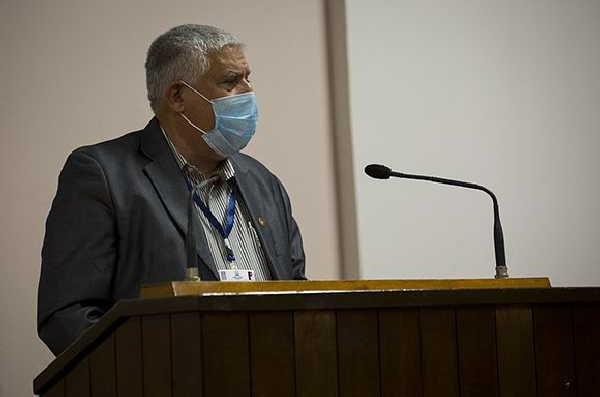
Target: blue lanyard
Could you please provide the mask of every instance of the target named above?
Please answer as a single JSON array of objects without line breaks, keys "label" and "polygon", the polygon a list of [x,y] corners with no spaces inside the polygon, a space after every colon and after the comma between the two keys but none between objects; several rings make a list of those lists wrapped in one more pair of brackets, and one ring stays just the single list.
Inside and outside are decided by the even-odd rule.
[{"label": "blue lanyard", "polygon": [[208,207],[200,198],[193,189],[191,184],[187,177],[185,177],[188,188],[192,194],[192,197],[197,206],[200,208],[204,215],[211,224],[219,233],[223,238],[226,251],[227,260],[230,262],[235,262],[235,257],[228,238],[232,230],[235,220],[235,216],[236,198],[233,188],[229,198],[228,206],[226,212],[226,224],[223,226],[212,213]]}]

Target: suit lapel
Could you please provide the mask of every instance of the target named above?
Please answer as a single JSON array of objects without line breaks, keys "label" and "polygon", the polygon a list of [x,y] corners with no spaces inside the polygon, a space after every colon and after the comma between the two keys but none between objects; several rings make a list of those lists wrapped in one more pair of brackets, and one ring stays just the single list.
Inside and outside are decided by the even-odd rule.
[{"label": "suit lapel", "polygon": [[154,186],[161,200],[165,206],[169,214],[183,236],[187,233],[187,198],[189,194],[188,190],[182,175],[175,162],[168,152],[166,152],[146,165],[144,171]]},{"label": "suit lapel", "polygon": [[[173,156],[161,130],[157,119],[153,118],[144,130],[141,142],[141,151],[152,160],[144,168],[144,172],[151,181],[167,211],[183,237],[187,238],[188,220],[188,202],[190,195],[184,177]],[[210,268],[215,277],[219,279],[212,257],[208,249],[208,245],[199,220],[194,216],[194,236],[197,253],[205,264]]]}]

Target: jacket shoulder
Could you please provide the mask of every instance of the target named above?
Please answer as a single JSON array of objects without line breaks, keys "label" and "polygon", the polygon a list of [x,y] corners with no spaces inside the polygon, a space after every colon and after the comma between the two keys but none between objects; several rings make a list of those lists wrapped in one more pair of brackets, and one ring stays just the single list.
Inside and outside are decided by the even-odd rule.
[{"label": "jacket shoulder", "polygon": [[82,154],[90,156],[98,160],[108,157],[118,156],[120,157],[137,150],[139,147],[141,134],[143,130],[131,132],[122,136],[105,141],[90,145],[81,146],[73,150],[73,154]]},{"label": "jacket shoulder", "polygon": [[248,155],[241,153],[237,153],[231,160],[237,163],[238,167],[242,168],[252,173],[260,175],[261,177],[272,178],[277,178],[263,163],[252,157]]}]

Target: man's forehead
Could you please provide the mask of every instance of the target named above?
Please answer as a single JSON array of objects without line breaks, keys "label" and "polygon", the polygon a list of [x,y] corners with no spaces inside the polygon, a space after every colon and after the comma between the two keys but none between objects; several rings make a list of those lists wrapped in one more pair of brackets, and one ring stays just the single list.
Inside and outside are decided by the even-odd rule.
[{"label": "man's forehead", "polygon": [[210,67],[209,74],[222,74],[229,71],[243,73],[247,71],[249,67],[244,51],[241,47],[233,46],[223,48],[219,51],[213,52],[209,54]]}]

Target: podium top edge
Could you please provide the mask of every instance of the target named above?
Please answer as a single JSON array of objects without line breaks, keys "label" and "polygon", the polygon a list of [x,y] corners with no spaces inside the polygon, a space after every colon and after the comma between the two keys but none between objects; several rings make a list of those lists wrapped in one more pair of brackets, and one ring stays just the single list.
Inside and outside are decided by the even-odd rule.
[{"label": "podium top edge", "polygon": [[250,282],[191,281],[173,281],[143,285],[140,291],[140,298],[154,298],[180,296],[215,294],[259,294],[317,292],[374,291],[413,290],[441,290],[474,289],[537,288],[551,288],[549,278],[509,278],[507,279],[430,279],[408,280],[350,280],[278,281]]}]

